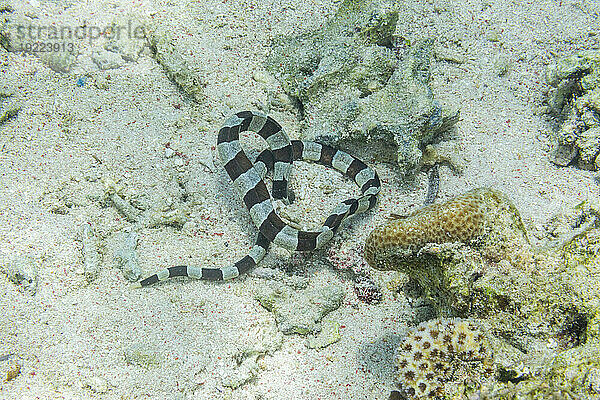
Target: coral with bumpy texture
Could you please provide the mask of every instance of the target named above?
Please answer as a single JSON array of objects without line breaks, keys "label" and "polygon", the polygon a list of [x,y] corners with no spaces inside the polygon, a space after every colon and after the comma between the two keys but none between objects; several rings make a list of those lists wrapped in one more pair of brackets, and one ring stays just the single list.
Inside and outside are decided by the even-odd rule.
[{"label": "coral with bumpy texture", "polygon": [[395,270],[404,273],[416,285],[418,293],[431,301],[437,312],[444,316],[486,315],[490,310],[499,311],[496,307],[503,303],[505,296],[520,289],[513,283],[524,278],[520,275],[507,279],[506,262],[518,272],[533,265],[533,253],[519,212],[507,196],[496,190],[488,188],[480,188],[468,192],[444,203],[424,207],[405,218],[397,218],[374,230],[367,239],[365,245],[365,260],[374,268],[381,270]]},{"label": "coral with bumpy texture", "polygon": [[491,377],[493,373],[492,353],[483,331],[471,321],[460,319],[435,319],[420,324],[409,333],[399,348],[396,357],[396,362],[398,369],[398,378],[405,393],[410,399],[440,398],[446,394],[445,385],[452,383],[460,383],[451,378],[460,371],[462,381],[466,375],[475,382],[480,382],[486,378]]},{"label": "coral with bumpy texture", "polygon": [[435,204],[424,207],[405,217],[392,216],[393,220],[385,226],[375,229],[369,236],[365,244],[365,260],[374,268],[386,269],[388,253],[403,250],[410,252],[428,243],[465,242],[477,238],[483,230],[485,213],[485,205],[484,196],[492,190],[483,188],[470,191],[441,204]]}]

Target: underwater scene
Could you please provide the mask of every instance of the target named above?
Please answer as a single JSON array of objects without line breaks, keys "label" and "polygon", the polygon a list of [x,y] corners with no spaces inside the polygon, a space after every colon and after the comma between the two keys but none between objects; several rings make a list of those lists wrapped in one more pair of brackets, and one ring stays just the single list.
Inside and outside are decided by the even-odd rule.
[{"label": "underwater scene", "polygon": [[600,2],[587,0],[510,1],[506,0],[0,0],[0,399],[345,400],[521,400],[600,399]]}]

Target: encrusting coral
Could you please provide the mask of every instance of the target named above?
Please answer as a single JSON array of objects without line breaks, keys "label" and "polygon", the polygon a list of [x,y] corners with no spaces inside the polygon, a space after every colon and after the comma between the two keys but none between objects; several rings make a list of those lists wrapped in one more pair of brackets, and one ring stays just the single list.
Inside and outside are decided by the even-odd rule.
[{"label": "encrusting coral", "polygon": [[405,217],[394,215],[388,224],[375,230],[369,235],[365,244],[365,259],[373,268],[385,269],[395,253],[411,252],[418,249],[428,243],[440,243],[473,240],[481,234],[483,227],[486,207],[483,197],[487,192],[494,193],[489,189],[476,189],[441,204],[433,204],[422,208]]},{"label": "encrusting coral", "polygon": [[[404,218],[395,218],[385,226],[375,229],[368,238],[365,247],[365,257],[373,268],[399,271],[408,278],[406,294],[428,304],[435,316],[448,317],[475,318],[485,329],[486,335],[494,354],[493,365],[498,372],[489,382],[456,379],[462,372],[445,371],[445,381],[434,385],[436,375],[413,375],[407,368],[412,365],[428,371],[431,361],[416,363],[414,356],[399,359],[399,372],[408,371],[409,376],[399,377],[408,398],[420,399],[430,395],[436,398],[452,398],[460,393],[487,398],[509,399],[520,398],[546,398],[553,393],[570,393],[573,398],[596,398],[600,393],[600,363],[597,350],[600,345],[600,290],[597,283],[600,270],[598,251],[600,238],[600,205],[590,201],[577,205],[565,220],[564,226],[550,226],[550,236],[537,247],[532,246],[517,209],[507,197],[498,191],[483,188],[471,191],[445,203],[425,207]],[[446,361],[464,372],[474,367],[486,369],[482,358],[466,361],[460,355],[440,361],[439,370]],[[417,358],[424,355],[425,336],[416,330],[409,334],[413,349],[418,348]],[[430,351],[424,358],[431,359],[439,355]],[[430,329],[432,324],[446,322],[430,322],[420,325]]]},{"label": "encrusting coral", "polygon": [[436,319],[419,324],[410,331],[398,349],[396,357],[396,362],[398,369],[398,379],[405,394],[411,399],[441,398],[446,394],[445,386],[449,384],[460,384],[467,376],[470,381],[481,382],[493,375],[494,369],[492,359],[492,351],[482,330],[471,321],[464,319]]}]

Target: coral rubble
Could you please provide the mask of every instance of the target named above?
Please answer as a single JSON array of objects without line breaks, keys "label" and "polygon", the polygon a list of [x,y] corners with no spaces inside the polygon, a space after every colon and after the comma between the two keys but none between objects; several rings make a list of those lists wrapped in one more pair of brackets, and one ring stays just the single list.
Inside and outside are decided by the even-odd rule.
[{"label": "coral rubble", "polygon": [[26,256],[15,255],[9,259],[3,260],[5,259],[0,260],[0,272],[6,275],[9,281],[19,286],[19,289],[30,294],[36,294],[38,282],[39,260]]},{"label": "coral rubble", "polygon": [[101,256],[98,249],[97,239],[93,228],[90,223],[87,223],[82,226],[81,238],[82,238],[83,269],[82,271],[87,281],[90,282],[94,280],[98,276],[101,263]]},{"label": "coral rubble", "polygon": [[296,333],[304,335],[321,331],[321,321],[325,315],[339,308],[345,295],[344,290],[339,285],[324,286],[306,289],[302,291],[296,291],[284,284],[275,281],[272,285],[257,292],[256,298],[262,306],[273,313],[279,328],[284,334],[291,334]]},{"label": "coral rubble", "polygon": [[169,30],[159,23],[155,23],[150,25],[146,33],[153,53],[158,63],[162,65],[170,79],[174,81],[183,91],[197,101],[203,100],[203,89],[205,85],[202,75],[197,66],[190,65],[190,64],[175,47],[173,35]]},{"label": "coral rubble", "polygon": [[580,168],[597,170],[600,166],[600,50],[587,50],[571,56],[560,59],[548,68],[547,75],[547,81],[550,86],[547,99],[547,109],[550,115],[554,116],[560,124],[554,135],[554,149],[550,155],[551,161],[558,165],[565,166],[575,161]]},{"label": "coral rubble", "polygon": [[11,94],[0,92],[0,124],[4,123],[17,115],[21,108],[19,102],[15,100]]},{"label": "coral rubble", "polygon": [[123,272],[124,277],[132,282],[136,282],[141,277],[141,270],[138,256],[136,250],[137,243],[139,235],[134,231],[130,232],[123,232],[120,236],[121,246],[114,252],[114,257],[119,267]]},{"label": "coral rubble", "polygon": [[434,135],[451,127],[458,120],[458,112],[446,110],[435,100],[429,83],[430,77],[429,66],[432,55],[432,40],[424,39],[416,40],[399,55],[395,43],[398,20],[411,20],[412,10],[401,8],[394,4],[348,0],[343,3],[335,16],[320,29],[298,36],[277,38],[266,64],[268,70],[278,78],[287,94],[299,101],[306,125],[303,134],[303,139],[312,140],[319,137],[332,141],[347,139],[356,141],[373,140],[395,149],[397,163],[405,173],[411,173],[419,168],[422,155],[420,148],[431,141]]}]

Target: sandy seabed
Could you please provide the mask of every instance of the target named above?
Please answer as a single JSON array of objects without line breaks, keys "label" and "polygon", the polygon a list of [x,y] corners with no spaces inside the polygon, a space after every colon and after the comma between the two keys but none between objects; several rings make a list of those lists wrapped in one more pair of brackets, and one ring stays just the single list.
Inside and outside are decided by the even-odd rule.
[{"label": "sandy seabed", "polygon": [[[102,70],[92,56],[103,44],[101,38],[79,42],[80,54],[68,73],[52,71],[45,59],[21,52],[2,53],[0,91],[13,94],[21,104],[19,115],[0,125],[0,261],[7,263],[15,257],[28,257],[38,265],[38,286],[34,296],[0,275],[0,355],[12,354],[0,363],[3,373],[18,363],[21,373],[0,387],[0,398],[13,399],[386,399],[394,388],[393,352],[416,313],[407,299],[386,289],[381,304],[365,304],[356,298],[351,280],[330,265],[327,249],[317,252],[297,272],[312,285],[343,285],[347,294],[341,307],[326,317],[339,323],[341,340],[321,350],[309,349],[300,335],[277,336],[273,316],[254,299],[254,292],[267,284],[259,273],[223,283],[177,280],[142,290],[132,290],[114,261],[115,232],[130,229],[131,223],[102,200],[107,182],[115,182],[124,197],[137,199],[140,205],[168,209],[189,193],[193,225],[183,230],[166,226],[141,229],[137,248],[144,277],[166,266],[189,263],[222,267],[244,256],[257,233],[214,152],[218,125],[233,112],[264,107],[268,102],[265,83],[252,77],[260,70],[275,35],[307,32],[320,26],[338,9],[340,2],[302,1],[82,1],[14,1],[14,11],[47,23],[105,25],[109,21],[162,15],[172,29],[177,49],[194,49],[184,56],[190,65],[200,66],[203,86],[201,102],[181,92],[146,49],[136,60],[123,60],[112,68]],[[555,166],[548,161],[550,125],[537,113],[546,87],[544,69],[556,58],[599,46],[597,1],[497,1],[429,1],[424,32],[446,42],[458,40],[466,57],[463,63],[433,60],[433,88],[440,101],[460,106],[461,118],[456,127],[467,166],[461,176],[442,168],[440,201],[481,185],[497,188],[512,198],[529,228],[536,228],[562,209],[599,195],[594,172]],[[382,223],[390,212],[403,213],[421,205],[427,185],[423,174],[412,184],[403,183],[392,165],[372,162],[365,158],[378,171],[384,183],[377,209],[347,223],[331,246],[356,250],[373,226]],[[293,184],[300,209],[318,222],[355,187],[325,168],[308,164],[298,167]],[[83,273],[81,226],[92,223],[102,257],[99,276],[89,283]],[[241,373],[248,353],[267,348],[282,339],[281,347],[259,358],[254,378],[234,390],[223,385],[226,378]],[[298,136],[299,122],[292,112],[276,111],[272,113],[293,138]],[[289,265],[290,254],[274,248],[263,266],[274,268]],[[373,279],[383,283],[393,275],[372,271]],[[130,362],[135,351],[145,356],[144,362]],[[499,77],[498,60],[511,67]],[[349,254],[349,262],[359,262],[360,254]]]}]

